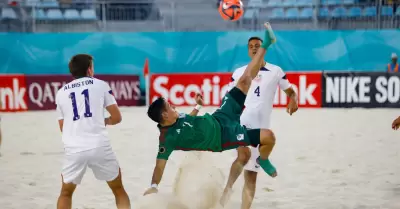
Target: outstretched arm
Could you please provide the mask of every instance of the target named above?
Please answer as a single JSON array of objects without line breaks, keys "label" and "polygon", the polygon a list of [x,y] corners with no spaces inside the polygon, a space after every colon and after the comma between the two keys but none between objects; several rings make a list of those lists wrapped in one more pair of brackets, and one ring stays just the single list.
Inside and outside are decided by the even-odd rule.
[{"label": "outstretched arm", "polygon": [[157,158],[155,167],[154,169],[152,178],[151,183],[151,187],[143,194],[146,195],[159,192],[158,191],[158,186],[161,180],[166,166],[167,160],[162,159],[158,159]]},{"label": "outstretched arm", "polygon": [[290,99],[289,103],[287,107],[287,112],[291,115],[297,111],[298,109],[298,102],[297,95],[293,88],[291,87],[290,87],[285,90],[284,91],[289,98]]}]

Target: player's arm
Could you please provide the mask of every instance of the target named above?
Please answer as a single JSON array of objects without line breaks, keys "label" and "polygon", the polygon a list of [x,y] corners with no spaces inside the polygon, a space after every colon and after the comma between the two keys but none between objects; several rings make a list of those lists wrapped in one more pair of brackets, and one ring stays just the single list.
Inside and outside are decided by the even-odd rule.
[{"label": "player's arm", "polygon": [[287,112],[291,115],[297,111],[298,109],[298,101],[297,94],[294,90],[292,86],[288,80],[285,73],[280,68],[279,74],[280,78],[279,82],[279,86],[286,94],[289,98],[290,99],[287,108]]},{"label": "player's arm", "polygon": [[57,93],[56,96],[56,111],[58,115],[58,122],[61,133],[63,130],[63,118],[64,118],[63,114],[59,101],[59,93]]},{"label": "player's arm", "polygon": [[118,106],[115,98],[111,89],[108,84],[105,84],[104,95],[104,106],[107,111],[110,115],[110,117],[106,118],[105,119],[105,124],[108,125],[115,125],[121,122],[122,120],[122,116]]},{"label": "player's arm", "polygon": [[197,105],[195,107],[189,115],[192,116],[197,116],[197,115],[203,104],[203,96],[201,94],[197,93],[195,98],[196,102]]}]

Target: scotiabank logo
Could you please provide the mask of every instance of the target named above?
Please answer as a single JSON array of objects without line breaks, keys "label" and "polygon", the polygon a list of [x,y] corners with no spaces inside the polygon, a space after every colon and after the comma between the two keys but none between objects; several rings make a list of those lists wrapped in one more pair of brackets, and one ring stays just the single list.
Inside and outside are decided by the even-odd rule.
[{"label": "scotiabank logo", "polygon": [[152,75],[150,82],[151,82],[150,93],[150,100],[151,102],[161,96],[170,101],[172,105],[180,106],[195,105],[195,94],[199,92],[203,94],[204,104],[206,106],[216,106],[220,105],[221,98],[224,96],[228,89],[228,85],[231,78],[230,74],[208,73],[210,74],[168,74]]},{"label": "scotiabank logo", "polygon": [[[294,90],[298,95],[298,103],[300,107],[321,107],[322,101],[321,94],[322,96],[322,73],[287,73],[287,77],[291,84]],[[278,89],[275,95],[274,102],[274,107],[282,107],[286,106],[288,102],[288,98],[284,92]]]},{"label": "scotiabank logo", "polygon": [[4,76],[0,76],[0,111],[22,111],[27,110],[27,98],[25,81],[25,77],[22,75],[6,75]]}]

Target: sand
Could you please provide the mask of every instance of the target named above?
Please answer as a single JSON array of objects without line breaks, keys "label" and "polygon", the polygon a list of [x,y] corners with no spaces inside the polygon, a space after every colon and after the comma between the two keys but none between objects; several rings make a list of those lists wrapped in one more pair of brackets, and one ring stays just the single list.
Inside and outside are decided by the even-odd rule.
[{"label": "sand", "polygon": [[[279,177],[273,179],[260,172],[253,209],[275,208],[280,209],[298,209],[302,208],[329,209],[383,208],[388,209],[400,208],[400,133],[390,130],[392,120],[400,113],[395,109],[300,109],[298,113],[290,118],[283,109],[274,109],[272,127],[277,137],[277,143],[271,157],[272,162],[277,166]],[[60,188],[60,173],[63,156],[63,150],[54,110],[22,113],[2,113],[3,145],[0,150],[2,155],[0,159],[0,209],[54,209]],[[123,108],[123,123],[109,128],[112,145],[122,167],[123,181],[134,208],[136,202],[142,198],[142,194],[149,185],[157,152],[158,134],[155,124],[146,117],[146,108]],[[81,185],[77,190],[74,196],[73,208],[84,209],[104,209],[115,208],[113,195],[105,183],[96,180],[89,169]],[[170,159],[160,187],[160,193],[171,194],[174,180],[185,152],[175,152]],[[228,175],[230,165],[236,154],[233,150],[225,153],[213,153],[209,155],[215,160],[209,161]],[[236,185],[228,208],[234,209],[240,208],[240,201],[243,179],[241,176]],[[183,112],[189,112],[191,108],[179,108]],[[191,183],[196,186],[196,179]]]}]

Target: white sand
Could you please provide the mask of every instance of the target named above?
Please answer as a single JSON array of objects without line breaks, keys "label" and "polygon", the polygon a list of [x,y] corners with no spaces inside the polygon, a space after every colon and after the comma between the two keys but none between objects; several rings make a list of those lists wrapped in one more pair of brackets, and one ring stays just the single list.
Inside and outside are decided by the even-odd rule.
[{"label": "white sand", "polygon": [[[399,110],[373,109],[301,109],[294,117],[289,117],[283,109],[275,109],[273,115],[273,128],[277,137],[277,144],[271,156],[272,161],[278,167],[279,178],[273,179],[260,172],[255,202],[252,208],[259,209],[273,208],[286,209],[313,208],[317,209],[362,208],[380,208],[391,209],[400,208],[400,132],[391,131],[390,127],[392,120],[399,114]],[[0,150],[3,155],[0,159],[0,209],[54,209],[60,188],[60,171],[62,163],[63,149],[54,111],[2,114],[3,145]],[[134,206],[149,185],[157,150],[158,132],[154,123],[147,118],[145,108],[123,108],[123,123],[109,129],[113,147],[122,167],[124,184]],[[86,209],[90,208],[103,209],[115,208],[113,197],[106,184],[96,180],[89,170],[74,196],[73,208]],[[169,161],[161,186],[160,192],[168,194],[172,192],[172,185],[184,152],[175,152]],[[221,154],[212,154],[213,162],[223,170],[226,176],[236,152],[231,151]],[[229,208],[235,209],[240,207],[241,188],[243,181],[241,176],[234,189]],[[189,112],[190,108],[182,108],[179,110]]]}]

